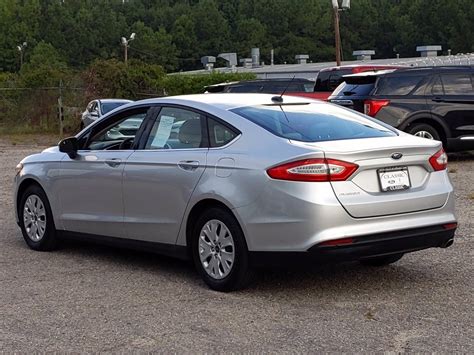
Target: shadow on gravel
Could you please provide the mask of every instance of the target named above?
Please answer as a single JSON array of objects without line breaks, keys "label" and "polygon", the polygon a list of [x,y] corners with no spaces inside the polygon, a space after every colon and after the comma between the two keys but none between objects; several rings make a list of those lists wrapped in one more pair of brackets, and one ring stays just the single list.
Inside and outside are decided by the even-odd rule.
[{"label": "shadow on gravel", "polygon": [[129,266],[136,270],[139,269],[145,272],[155,272],[179,275],[179,277],[184,277],[190,280],[195,279],[199,279],[191,262],[149,252],[139,251],[111,246],[101,245],[99,244],[74,240],[63,240],[59,249],[53,253],[59,253],[66,254],[71,257],[77,258],[76,261],[82,258],[89,259],[99,260],[100,263],[104,262],[104,266],[109,265],[125,267]]},{"label": "shadow on gravel", "polygon": [[[303,266],[275,269],[261,269],[257,270],[255,279],[247,289],[234,293],[236,295],[251,295],[255,297],[265,297],[277,294],[286,295],[289,291],[294,296],[308,296],[310,291],[313,296],[318,294],[324,298],[337,293],[338,297],[344,295],[348,296],[360,294],[367,292],[398,292],[409,284],[429,284],[436,275],[429,272],[429,267],[413,270],[402,266],[400,262],[390,266],[376,268],[363,266],[356,262],[354,263],[332,264],[308,267]],[[198,292],[207,291],[207,287],[200,279],[191,262],[155,254],[94,244],[71,240],[63,241],[61,249],[56,252],[77,260],[83,259],[89,262],[91,259],[104,264],[104,268],[110,267],[131,268],[147,273],[164,275],[175,282],[186,282]]]},{"label": "shadow on gravel", "polygon": [[474,151],[469,151],[465,152],[460,152],[452,153],[448,153],[448,160],[453,162],[456,161],[465,161],[474,160]]}]

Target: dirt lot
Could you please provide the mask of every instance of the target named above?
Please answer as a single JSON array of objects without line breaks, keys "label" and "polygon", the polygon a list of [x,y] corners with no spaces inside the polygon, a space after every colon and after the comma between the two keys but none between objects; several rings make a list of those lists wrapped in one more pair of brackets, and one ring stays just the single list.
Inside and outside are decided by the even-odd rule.
[{"label": "dirt lot", "polygon": [[12,200],[12,182],[15,166],[21,158],[42,149],[37,145],[24,145],[20,140],[14,145],[0,138],[0,352],[65,351],[106,351],[221,352],[225,351],[244,352],[372,352],[389,351],[474,353],[474,275],[473,256],[474,154],[451,155],[450,174],[455,184],[459,225],[454,246],[447,249],[433,249],[408,255],[395,265],[377,269],[373,269],[354,264],[322,267],[314,271],[266,272],[247,290],[230,294],[222,294],[208,290],[191,267],[186,263],[158,256],[70,242],[60,250],[52,253],[38,253],[28,249],[14,220]]}]

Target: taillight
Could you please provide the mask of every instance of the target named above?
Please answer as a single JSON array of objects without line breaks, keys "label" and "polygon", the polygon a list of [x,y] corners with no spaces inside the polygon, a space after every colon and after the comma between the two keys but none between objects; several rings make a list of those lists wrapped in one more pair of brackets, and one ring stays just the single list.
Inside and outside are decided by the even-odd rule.
[{"label": "taillight", "polygon": [[274,179],[296,181],[318,182],[337,181],[343,181],[348,179],[357,169],[359,165],[333,159],[328,159],[319,158],[315,159],[309,159],[301,160],[280,165],[267,170],[267,174]]},{"label": "taillight", "polygon": [[353,244],[354,242],[353,238],[349,237],[348,238],[344,238],[332,240],[325,241],[318,244],[318,246],[341,246]]},{"label": "taillight", "polygon": [[453,222],[453,223],[444,224],[443,227],[444,229],[449,230],[456,229],[457,227],[457,222]]},{"label": "taillight", "polygon": [[365,100],[364,103],[364,112],[365,114],[370,116],[375,117],[378,112],[379,112],[381,108],[388,105],[391,102],[388,100]]},{"label": "taillight", "polygon": [[448,161],[448,157],[443,148],[442,148],[432,156],[430,157],[429,161],[431,165],[435,171],[440,171],[446,169]]}]

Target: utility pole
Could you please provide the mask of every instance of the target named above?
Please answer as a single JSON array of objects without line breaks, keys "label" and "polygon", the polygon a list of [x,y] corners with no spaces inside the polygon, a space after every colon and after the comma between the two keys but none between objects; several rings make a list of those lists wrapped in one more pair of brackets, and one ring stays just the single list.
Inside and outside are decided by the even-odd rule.
[{"label": "utility pole", "polygon": [[127,66],[128,58],[128,51],[129,43],[135,39],[136,34],[134,33],[132,33],[129,38],[128,40],[124,37],[121,38],[121,44],[124,48],[124,61]]},{"label": "utility pole", "polygon": [[23,42],[23,43],[17,46],[17,48],[20,53],[20,70],[23,64],[23,60],[24,52],[27,46],[27,42]]},{"label": "utility pole", "polygon": [[339,66],[341,65],[341,47],[340,26],[340,17],[339,12],[342,11],[350,9],[350,0],[342,0],[342,4],[340,8],[339,4],[339,0],[332,0],[332,4],[334,15],[335,37],[335,43],[336,61],[336,65]]},{"label": "utility pole", "polygon": [[63,138],[64,130],[64,112],[62,96],[62,91],[63,83],[62,78],[59,83],[59,89],[58,106],[58,110],[59,126],[60,132],[59,132],[61,140]]},{"label": "utility pole", "polygon": [[341,65],[341,50],[340,46],[341,44],[339,18],[340,20],[339,14],[339,10],[338,6],[333,8],[334,12],[334,16],[335,34],[335,43],[336,61],[336,65],[339,66]]}]

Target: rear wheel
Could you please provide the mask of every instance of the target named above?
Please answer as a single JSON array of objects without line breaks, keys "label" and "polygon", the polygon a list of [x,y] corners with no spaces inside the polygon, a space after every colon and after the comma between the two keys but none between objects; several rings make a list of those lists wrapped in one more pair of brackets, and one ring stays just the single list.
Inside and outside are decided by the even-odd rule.
[{"label": "rear wheel", "polygon": [[195,265],[200,275],[208,286],[212,289],[225,292],[239,289],[245,287],[251,279],[252,275],[249,264],[248,252],[243,233],[235,217],[225,210],[217,208],[212,208],[207,210],[199,217],[193,231],[192,248],[192,252]]},{"label": "rear wheel", "polygon": [[364,265],[371,266],[383,266],[391,264],[396,262],[402,258],[404,254],[400,253],[401,254],[396,254],[381,256],[364,259],[360,260],[360,263]]},{"label": "rear wheel", "polygon": [[411,127],[408,129],[408,133],[423,138],[440,141],[441,140],[441,136],[440,134],[435,128],[428,124],[422,123],[418,124],[416,124]]},{"label": "rear wheel", "polygon": [[21,230],[24,238],[29,247],[34,250],[41,251],[51,250],[55,248],[57,244],[57,238],[51,210],[46,194],[39,186],[33,185],[26,189],[21,198],[18,210]]}]

